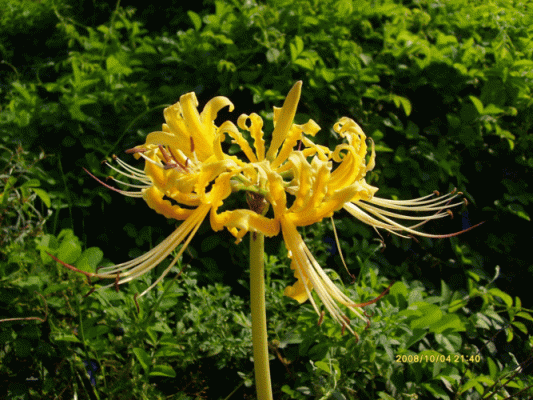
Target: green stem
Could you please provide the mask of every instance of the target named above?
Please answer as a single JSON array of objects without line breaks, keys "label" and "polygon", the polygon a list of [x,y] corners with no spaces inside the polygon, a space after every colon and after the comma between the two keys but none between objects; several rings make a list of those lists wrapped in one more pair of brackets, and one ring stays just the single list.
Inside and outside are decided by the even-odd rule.
[{"label": "green stem", "polygon": [[253,352],[254,360],[255,380],[258,400],[273,400],[272,394],[268,350],[265,298],[264,263],[264,234],[253,232],[250,235],[250,281],[251,303],[252,331]]}]

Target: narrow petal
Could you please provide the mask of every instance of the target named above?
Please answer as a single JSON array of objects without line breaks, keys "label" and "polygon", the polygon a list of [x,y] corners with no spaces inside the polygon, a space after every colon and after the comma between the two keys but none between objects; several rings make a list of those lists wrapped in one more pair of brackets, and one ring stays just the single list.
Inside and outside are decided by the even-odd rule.
[{"label": "narrow petal", "polygon": [[294,118],[301,93],[302,81],[298,81],[292,88],[286,98],[275,126],[272,136],[272,140],[266,156],[267,159],[273,161],[279,148],[285,139],[288,133]]}]

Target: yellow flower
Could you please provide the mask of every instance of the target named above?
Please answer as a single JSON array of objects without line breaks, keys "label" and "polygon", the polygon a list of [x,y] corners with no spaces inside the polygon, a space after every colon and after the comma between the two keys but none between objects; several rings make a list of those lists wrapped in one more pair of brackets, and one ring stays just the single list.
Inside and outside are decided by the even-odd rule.
[{"label": "yellow flower", "polygon": [[[293,122],[300,96],[302,83],[296,82],[281,108],[274,108],[274,126],[268,150],[265,146],[262,118],[256,114],[241,115],[235,124],[227,121],[218,126],[214,122],[218,112],[227,105],[232,112],[233,104],[226,97],[217,97],[208,102],[200,114],[197,109],[198,103],[194,92],[183,95],[178,103],[164,110],[165,122],[162,131],[150,133],[144,144],[126,151],[145,160],[144,170],[137,169],[116,158],[120,168],[109,166],[119,173],[141,183],[137,185],[117,181],[138,190],[132,191],[113,189],[125,195],[143,198],[150,207],[165,217],[183,221],[171,235],[148,253],[131,261],[100,269],[97,273],[84,273],[90,277],[115,279],[115,283],[103,287],[123,284],[153,269],[181,244],[181,248],[165,271],[141,296],[157,284],[175,264],[208,214],[213,230],[229,229],[239,243],[247,232],[258,232],[270,237],[282,232],[297,282],[285,290],[285,294],[301,303],[309,299],[317,313],[322,314],[311,293],[313,289],[334,319],[350,332],[349,319],[338,305],[347,307],[364,320],[360,307],[367,304],[357,304],[350,299],[334,284],[315,259],[296,228],[317,223],[342,208],[363,222],[401,236],[401,232],[434,237],[416,230],[424,222],[448,215],[448,209],[463,203],[449,203],[455,194],[434,198],[430,196],[408,201],[385,200],[374,196],[378,189],[366,183],[364,175],[376,165],[373,141],[369,159],[365,135],[359,126],[350,118],[341,118],[333,129],[344,141],[331,150],[312,141],[308,136],[313,136],[321,129],[313,120],[299,126]],[[244,191],[249,194],[249,209],[218,210],[230,193]],[[227,136],[239,146],[246,159],[225,154],[222,144]],[[421,221],[411,226],[400,225],[395,219]],[[426,216],[402,215],[403,211],[426,212]],[[252,147],[240,131],[248,131],[253,141]]]}]

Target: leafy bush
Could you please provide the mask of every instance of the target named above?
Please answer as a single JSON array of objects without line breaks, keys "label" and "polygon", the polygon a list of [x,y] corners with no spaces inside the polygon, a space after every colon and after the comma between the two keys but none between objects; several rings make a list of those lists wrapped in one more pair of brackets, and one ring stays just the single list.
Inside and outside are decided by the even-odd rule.
[{"label": "leafy bush", "polygon": [[[19,146],[14,152],[2,146],[1,150],[0,159],[4,164],[0,174],[0,253],[7,264],[21,265],[32,262],[32,257],[28,258],[26,252],[31,251],[31,246],[26,245],[29,238],[41,235],[43,226],[50,214],[50,209],[45,216],[44,209],[51,206],[50,197],[46,191],[40,188],[41,182],[39,178],[45,177],[45,173],[35,164],[46,156],[42,152],[37,158],[25,151]],[[41,206],[35,203],[38,198],[41,202]]]}]

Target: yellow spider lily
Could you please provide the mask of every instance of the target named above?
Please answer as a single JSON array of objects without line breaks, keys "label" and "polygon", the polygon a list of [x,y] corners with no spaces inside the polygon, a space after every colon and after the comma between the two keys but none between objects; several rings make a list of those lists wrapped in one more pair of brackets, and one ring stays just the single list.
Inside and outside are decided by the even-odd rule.
[{"label": "yellow spider lily", "polygon": [[[182,243],[181,249],[164,272],[141,296],[157,284],[175,264],[208,214],[214,231],[226,228],[234,235],[238,243],[248,231],[273,236],[282,232],[297,282],[285,290],[285,294],[301,303],[309,299],[317,313],[321,313],[311,294],[313,289],[335,320],[350,331],[349,320],[338,304],[345,305],[363,319],[361,307],[367,304],[356,304],[335,285],[314,258],[297,229],[318,222],[343,208],[363,222],[401,236],[405,233],[433,237],[447,237],[424,234],[416,229],[425,222],[449,215],[448,209],[463,202],[449,203],[457,194],[435,197],[428,196],[408,201],[385,200],[374,196],[378,189],[366,183],[364,175],[375,166],[375,150],[371,140],[371,153],[367,162],[367,139],[361,128],[350,118],[341,118],[333,129],[345,140],[333,150],[313,143],[309,138],[321,129],[313,120],[299,126],[293,122],[300,96],[302,83],[298,81],[290,91],[282,108],[274,108],[274,128],[268,150],[265,146],[262,120],[257,114],[241,115],[235,124],[227,121],[218,126],[214,122],[218,112],[227,105],[232,112],[233,104],[226,97],[217,97],[208,102],[200,114],[197,109],[198,103],[194,92],[181,96],[180,101],[164,110],[165,122],[162,131],[150,133],[144,144],[126,151],[145,160],[144,170],[137,169],[116,158],[120,168],[109,166],[120,174],[137,181],[138,185],[117,181],[138,190],[132,191],[113,189],[127,196],[142,197],[151,208],[165,217],[183,221],[169,237],[146,254],[131,261],[100,269],[97,273],[82,272],[90,277],[116,279],[107,287],[126,283],[154,268]],[[249,195],[250,209],[218,210],[231,193],[245,190]],[[226,154],[221,146],[227,135],[239,146],[246,159]],[[407,211],[430,213],[423,217],[400,214]],[[399,224],[395,219],[420,221],[410,226]],[[253,141],[252,147],[240,131],[248,131]],[[63,263],[69,268],[81,272],[74,267]]]}]

